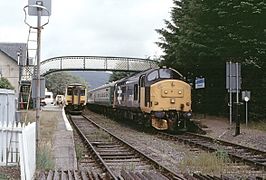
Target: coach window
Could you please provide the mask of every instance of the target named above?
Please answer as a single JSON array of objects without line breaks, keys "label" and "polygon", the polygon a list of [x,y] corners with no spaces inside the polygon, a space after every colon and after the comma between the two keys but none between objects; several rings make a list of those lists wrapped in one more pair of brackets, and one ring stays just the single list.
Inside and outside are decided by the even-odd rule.
[{"label": "coach window", "polygon": [[138,100],[138,84],[135,84],[134,87],[134,100]]},{"label": "coach window", "polygon": [[124,87],[126,86],[122,87],[122,101],[126,100],[125,99],[126,91],[126,87]]},{"label": "coach window", "polygon": [[152,72],[148,75],[147,79],[148,81],[152,81],[158,79],[159,75],[158,76],[158,71],[156,70]]}]

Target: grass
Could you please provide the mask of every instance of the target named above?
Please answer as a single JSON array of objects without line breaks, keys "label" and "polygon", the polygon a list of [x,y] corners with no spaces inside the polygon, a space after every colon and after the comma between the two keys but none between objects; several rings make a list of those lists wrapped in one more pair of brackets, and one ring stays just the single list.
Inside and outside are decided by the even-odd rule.
[{"label": "grass", "polygon": [[76,144],[75,147],[76,155],[78,162],[81,158],[82,159],[83,152],[85,151],[85,147],[77,143],[74,144]]},{"label": "grass", "polygon": [[266,132],[266,120],[262,121],[254,122],[251,122],[248,124],[250,128],[260,130]]},{"label": "grass", "polygon": [[38,170],[49,170],[54,169],[54,163],[52,155],[52,148],[51,144],[47,143],[40,143],[39,149],[38,150],[37,159],[37,163],[36,165]]},{"label": "grass", "polygon": [[220,175],[229,170],[228,165],[230,161],[228,155],[225,151],[221,150],[212,153],[204,152],[196,156],[191,155],[191,153],[187,153],[183,159],[180,164],[180,168],[182,172],[190,173],[199,172],[205,174],[216,175]]},{"label": "grass", "polygon": [[88,135],[90,140],[95,141],[99,141],[105,139],[109,141],[113,141],[112,140],[111,136],[106,133],[106,132],[102,130],[98,130]]},{"label": "grass", "polygon": [[9,179],[8,176],[4,175],[5,174],[0,174],[0,180],[8,180]]},{"label": "grass", "polygon": [[[58,118],[60,112],[52,112],[54,113],[42,111],[40,115],[40,128],[39,126],[40,139],[39,146],[37,154],[37,163],[36,165],[38,170],[47,170],[54,169],[54,161],[52,155],[52,145],[54,133],[55,129],[57,128]],[[29,122],[34,122],[35,120],[35,116],[36,112],[34,110],[30,110],[32,111],[29,111],[26,117],[26,121]],[[25,115],[25,114],[22,115],[24,121]]]},{"label": "grass", "polygon": [[136,163],[132,162],[131,161],[129,165],[122,165],[122,169],[126,171],[135,171],[136,169]]}]

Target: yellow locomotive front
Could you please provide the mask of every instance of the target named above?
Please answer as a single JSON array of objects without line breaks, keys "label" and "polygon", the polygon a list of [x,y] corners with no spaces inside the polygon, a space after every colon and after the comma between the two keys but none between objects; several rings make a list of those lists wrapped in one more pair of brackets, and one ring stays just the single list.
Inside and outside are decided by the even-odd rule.
[{"label": "yellow locomotive front", "polygon": [[75,83],[67,86],[66,90],[65,99],[65,108],[67,112],[81,112],[84,108],[87,102],[87,90],[86,86],[85,86],[81,84]]},{"label": "yellow locomotive front", "polygon": [[180,74],[171,69],[159,69],[147,75],[147,82],[148,86],[142,88],[141,91],[142,97],[146,100],[142,102],[141,107],[143,112],[150,114],[151,121],[151,125],[155,128],[161,130],[179,131],[183,130],[187,131],[187,124],[191,117],[191,86],[180,78]]}]

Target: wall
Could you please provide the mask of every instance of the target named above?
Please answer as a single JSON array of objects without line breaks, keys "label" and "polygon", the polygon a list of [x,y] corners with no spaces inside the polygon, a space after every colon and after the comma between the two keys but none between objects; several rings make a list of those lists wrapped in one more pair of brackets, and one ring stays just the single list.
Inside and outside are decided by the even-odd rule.
[{"label": "wall", "polygon": [[11,84],[15,89],[15,94],[17,98],[18,96],[19,89],[18,91],[19,83],[19,67],[15,61],[8,56],[2,52],[0,50],[0,73],[2,70],[2,77],[4,77],[8,79]]}]

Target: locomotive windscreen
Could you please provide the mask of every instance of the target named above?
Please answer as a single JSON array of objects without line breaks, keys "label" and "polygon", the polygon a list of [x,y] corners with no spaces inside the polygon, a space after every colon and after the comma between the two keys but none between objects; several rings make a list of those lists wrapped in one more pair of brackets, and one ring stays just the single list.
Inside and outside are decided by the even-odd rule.
[{"label": "locomotive windscreen", "polygon": [[72,95],[73,91],[72,93],[73,89],[69,87],[68,89],[67,87],[67,95]]},{"label": "locomotive windscreen", "polygon": [[181,79],[182,77],[182,75],[175,71],[171,69],[166,69],[162,68],[164,69],[155,70],[149,73],[147,77],[148,82],[149,81],[153,81],[159,79]]}]

